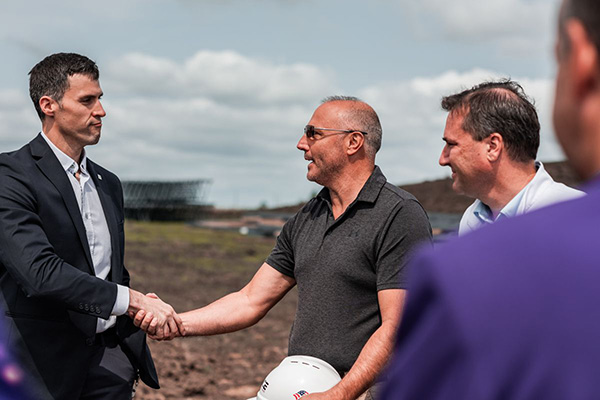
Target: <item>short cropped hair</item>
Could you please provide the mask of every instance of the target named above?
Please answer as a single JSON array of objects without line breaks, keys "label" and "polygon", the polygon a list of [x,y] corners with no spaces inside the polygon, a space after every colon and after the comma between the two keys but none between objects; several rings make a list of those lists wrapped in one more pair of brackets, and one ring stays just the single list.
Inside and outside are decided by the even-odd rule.
[{"label": "short cropped hair", "polygon": [[509,157],[515,161],[526,162],[536,159],[540,141],[540,126],[536,109],[533,103],[525,94],[521,86],[516,82],[509,79],[498,81],[487,82],[477,85],[472,88],[453,95],[443,97],[441,104],[442,108],[451,113],[461,113],[464,117],[462,128],[476,140],[481,141],[493,133],[499,133],[503,138]]},{"label": "short cropped hair", "polygon": [[329,96],[322,100],[322,104],[338,101],[345,101],[359,103],[361,103],[365,106],[358,106],[352,109],[349,118],[351,119],[350,123],[356,124],[354,125],[343,128],[350,129],[355,129],[366,132],[365,138],[366,150],[369,156],[374,159],[376,154],[381,147],[382,137],[382,129],[380,121],[375,111],[366,103],[357,97],[351,96],[346,96],[336,95],[334,96]]},{"label": "short cropped hair", "polygon": [[39,102],[40,98],[44,96],[48,96],[57,101],[60,102],[69,86],[68,78],[73,75],[78,74],[85,75],[96,81],[99,79],[99,71],[95,62],[84,56],[73,53],[57,53],[46,57],[32,68],[30,72],[29,89],[30,95],[39,118],[43,121],[45,116],[40,107]]}]

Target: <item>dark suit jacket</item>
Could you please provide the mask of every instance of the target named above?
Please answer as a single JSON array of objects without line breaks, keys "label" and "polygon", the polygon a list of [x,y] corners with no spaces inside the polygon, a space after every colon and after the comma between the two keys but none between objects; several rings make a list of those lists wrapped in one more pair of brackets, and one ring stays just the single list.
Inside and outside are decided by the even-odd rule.
[{"label": "dark suit jacket", "polygon": [[441,246],[434,252],[417,256],[413,270],[415,274],[409,292],[407,307],[399,332],[395,353],[389,372],[390,377],[382,399],[598,399],[600,391],[599,375],[600,367],[600,177],[587,188],[587,196],[499,222]]},{"label": "dark suit jacket", "polygon": [[[95,332],[97,318],[108,318],[116,299],[116,283],[129,286],[129,275],[124,266],[123,196],[120,182],[116,176],[88,159],[88,170],[97,188],[110,232],[112,250],[111,273],[107,281],[96,278],[83,222],[72,187],[59,161],[42,137],[38,135],[34,140],[17,151],[0,155],[0,290],[6,312],[2,317],[9,330],[9,345],[16,351],[30,378],[44,381],[37,388],[43,392],[45,386],[52,397],[59,399],[74,399],[73,393],[85,378]],[[139,368],[142,379],[151,387],[158,387],[158,380],[144,334],[133,325],[129,317],[125,315],[117,318],[117,331],[122,347],[134,365]]]}]

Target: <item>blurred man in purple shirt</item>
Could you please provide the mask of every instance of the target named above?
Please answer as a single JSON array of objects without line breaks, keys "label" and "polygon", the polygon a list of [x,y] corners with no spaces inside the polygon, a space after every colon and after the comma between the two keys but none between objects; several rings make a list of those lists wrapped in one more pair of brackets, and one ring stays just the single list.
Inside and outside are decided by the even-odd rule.
[{"label": "blurred man in purple shirt", "polygon": [[[31,385],[31,382],[27,382],[28,378],[20,366],[15,361],[13,356],[12,358],[11,349],[6,344],[6,337],[8,334],[4,325],[0,324],[0,400],[28,400],[32,398],[25,396],[25,389],[26,385]],[[0,312],[4,313],[5,311],[3,307],[0,307]]]},{"label": "blurred man in purple shirt", "polygon": [[388,399],[589,399],[600,397],[600,288],[600,74],[600,2],[596,0],[564,0],[560,12],[556,56],[558,63],[554,112],[554,125],[557,136],[574,169],[586,180],[588,196],[556,205],[519,217],[502,221],[439,247],[435,252],[422,254],[415,259],[408,303],[398,336],[394,358],[388,370],[390,378],[381,398]]}]

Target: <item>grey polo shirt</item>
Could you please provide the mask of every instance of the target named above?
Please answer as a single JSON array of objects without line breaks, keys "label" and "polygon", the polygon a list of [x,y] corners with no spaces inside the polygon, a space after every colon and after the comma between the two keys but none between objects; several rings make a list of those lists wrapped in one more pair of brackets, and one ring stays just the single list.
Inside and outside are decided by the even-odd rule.
[{"label": "grey polo shirt", "polygon": [[366,342],[381,324],[377,295],[378,290],[407,288],[407,264],[414,248],[418,244],[431,242],[431,230],[427,216],[421,205],[411,194],[387,182],[377,166],[355,200],[336,221],[333,217],[329,192],[326,187],[285,224],[275,246],[266,263],[283,274],[295,279],[298,287],[299,300],[295,320],[290,333],[289,355],[309,355],[325,360],[338,370],[344,372],[350,369]]}]

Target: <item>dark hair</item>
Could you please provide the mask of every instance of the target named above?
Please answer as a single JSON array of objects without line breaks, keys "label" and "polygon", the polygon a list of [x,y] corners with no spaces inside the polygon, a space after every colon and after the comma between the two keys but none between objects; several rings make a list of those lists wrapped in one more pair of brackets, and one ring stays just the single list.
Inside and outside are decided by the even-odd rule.
[{"label": "dark hair", "polygon": [[57,101],[61,100],[65,92],[69,86],[68,77],[77,74],[82,74],[87,76],[96,81],[99,79],[99,71],[95,62],[84,56],[73,53],[57,53],[46,57],[32,68],[29,73],[30,77],[30,83],[29,87],[30,95],[37,113],[41,120],[44,121],[45,115],[41,110],[39,103],[40,98],[44,96],[48,96]]},{"label": "dark hair", "polygon": [[357,107],[353,107],[349,115],[351,126],[345,127],[349,129],[357,129],[366,132],[365,139],[367,153],[373,158],[381,146],[382,136],[382,129],[380,121],[374,109],[366,103],[358,98],[353,96],[347,96],[336,95],[332,96],[329,96],[322,100],[323,105],[325,103],[337,101],[345,101],[357,103]]},{"label": "dark hair", "polygon": [[486,82],[454,95],[443,97],[441,104],[443,109],[449,112],[458,112],[463,113],[464,117],[462,128],[471,134],[474,139],[480,141],[495,132],[501,134],[506,145],[509,156],[515,161],[526,162],[536,158],[540,142],[540,125],[535,107],[525,94],[521,86],[517,83],[509,79],[498,81]]},{"label": "dark hair", "polygon": [[[569,18],[575,18],[581,21],[585,28],[591,40],[600,53],[600,2],[597,0],[565,0],[562,7],[559,20],[560,35],[564,35],[564,22]],[[568,40],[564,42],[568,47]]]}]

